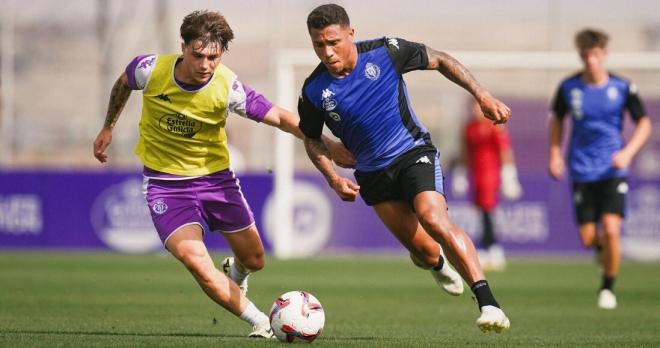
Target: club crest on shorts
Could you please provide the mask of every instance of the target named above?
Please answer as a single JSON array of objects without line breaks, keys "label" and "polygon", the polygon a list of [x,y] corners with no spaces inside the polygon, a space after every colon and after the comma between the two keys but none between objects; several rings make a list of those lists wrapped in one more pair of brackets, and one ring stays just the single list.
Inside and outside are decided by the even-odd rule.
[{"label": "club crest on shorts", "polygon": [[582,203],[583,199],[582,193],[580,191],[576,191],[573,195],[573,199],[576,205],[578,205]]},{"label": "club crest on shorts", "polygon": [[160,199],[155,201],[152,207],[152,210],[156,213],[160,215],[167,211],[168,207],[166,203],[162,200]]}]

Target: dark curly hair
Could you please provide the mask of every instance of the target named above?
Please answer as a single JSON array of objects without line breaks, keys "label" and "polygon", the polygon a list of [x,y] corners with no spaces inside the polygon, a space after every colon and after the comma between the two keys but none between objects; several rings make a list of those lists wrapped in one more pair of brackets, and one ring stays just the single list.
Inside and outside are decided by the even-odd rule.
[{"label": "dark curly hair", "polygon": [[312,29],[322,29],[331,25],[337,24],[343,27],[350,26],[350,20],[344,8],[335,4],[326,4],[317,7],[308,15],[307,22],[308,32]]},{"label": "dark curly hair", "polygon": [[218,12],[203,10],[199,10],[191,13],[184,18],[180,28],[180,35],[186,45],[199,39],[204,47],[210,43],[216,43],[221,47],[223,51],[227,51],[229,42],[233,40],[234,36],[233,31],[223,16]]}]

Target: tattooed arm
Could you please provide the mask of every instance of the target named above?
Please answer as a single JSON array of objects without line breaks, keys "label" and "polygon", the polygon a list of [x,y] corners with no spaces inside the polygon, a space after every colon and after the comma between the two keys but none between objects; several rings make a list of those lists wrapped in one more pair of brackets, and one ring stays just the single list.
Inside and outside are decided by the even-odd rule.
[{"label": "tattooed arm", "polygon": [[506,123],[512,111],[503,103],[494,97],[485,89],[481,86],[467,69],[459,62],[447,53],[438,51],[427,46],[426,49],[429,62],[427,68],[429,70],[437,70],[450,80],[471,93],[479,104],[485,116],[496,124]]},{"label": "tattooed arm", "polygon": [[350,180],[339,175],[335,171],[331,157],[327,147],[321,139],[316,139],[304,137],[303,141],[307,153],[310,159],[316,167],[325,177],[330,187],[334,189],[338,196],[345,201],[355,201],[359,190],[359,186]]},{"label": "tattooed arm", "polygon": [[110,144],[112,139],[112,131],[130,95],[131,91],[126,73],[123,73],[116,81],[112,89],[109,102],[108,109],[103,127],[97,136],[93,145],[94,155],[100,163],[105,163],[107,160],[107,155],[105,151]]}]

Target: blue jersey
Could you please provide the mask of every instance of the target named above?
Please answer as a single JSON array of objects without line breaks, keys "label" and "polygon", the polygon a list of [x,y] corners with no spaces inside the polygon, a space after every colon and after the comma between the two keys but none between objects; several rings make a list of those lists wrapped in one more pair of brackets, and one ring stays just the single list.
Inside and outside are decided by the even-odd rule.
[{"label": "blue jersey", "polygon": [[572,117],[572,127],[569,151],[569,159],[571,176],[574,182],[588,182],[627,176],[627,169],[617,170],[612,166],[612,157],[615,152],[623,148],[624,144],[622,133],[624,110],[628,110],[635,123],[642,117],[646,115],[635,86],[628,81],[610,73],[606,83],[598,86],[585,83],[581,78],[581,74],[577,74],[566,79],[561,83],[555,96],[552,108],[555,116],[561,119],[569,112]]},{"label": "blue jersey", "polygon": [[320,137],[324,123],[338,139],[351,151],[357,162],[356,169],[360,171],[372,171],[383,168],[391,163],[401,154],[417,146],[431,143],[430,135],[418,120],[411,107],[407,91],[402,75],[408,71],[425,69],[428,64],[428,57],[424,45],[395,38],[382,38],[374,40],[356,43],[358,54],[357,64],[350,74],[342,78],[336,78],[329,74],[325,66],[321,63],[306,80],[304,84],[298,106],[300,117],[300,127],[305,136],[316,139]]}]

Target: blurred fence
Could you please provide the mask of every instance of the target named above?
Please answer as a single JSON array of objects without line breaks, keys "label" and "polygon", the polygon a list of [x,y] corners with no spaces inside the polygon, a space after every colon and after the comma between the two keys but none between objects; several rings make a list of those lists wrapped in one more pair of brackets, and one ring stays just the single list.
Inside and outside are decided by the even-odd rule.
[{"label": "blurred fence", "polygon": [[[244,81],[274,100],[277,93],[274,57],[281,49],[311,49],[305,26],[306,14],[322,1],[285,0],[281,1],[194,1],[184,2],[161,0],[71,0],[64,2],[49,0],[20,1],[3,0],[1,45],[2,137],[0,153],[6,154],[0,166],[12,168],[99,168],[91,155],[91,144],[103,121],[111,85],[133,56],[153,52],[175,52],[179,50],[178,28],[183,17],[192,10],[206,8],[223,11],[237,36],[223,60]],[[660,12],[654,10],[654,1],[638,0],[633,7],[618,1],[535,1],[514,0],[502,3],[479,1],[408,1],[404,7],[400,2],[386,0],[374,7],[360,1],[343,1],[357,30],[357,39],[367,39],[384,35],[404,37],[449,52],[497,52],[556,52],[573,53],[572,41],[574,32],[585,26],[601,27],[612,34],[611,50],[616,54],[628,52],[660,52]],[[467,63],[481,83],[506,100],[524,100],[536,102],[545,107],[522,112],[513,108],[512,133],[545,131],[546,106],[560,79],[580,67],[576,54],[573,67],[562,66],[532,67],[507,59],[509,66],[502,68]],[[467,97],[465,92],[435,73],[413,72],[406,77],[416,112],[433,134],[447,162],[457,148],[456,135],[466,111]],[[246,170],[261,171],[273,165],[271,147],[274,131],[239,118],[232,118],[228,124],[230,141],[245,159]],[[109,168],[139,169],[138,159],[132,154],[140,111],[140,93],[136,91],[130,99],[114,134]],[[629,67],[616,71],[636,81],[646,102],[660,100],[660,71]],[[313,169],[298,143],[295,152],[296,169]],[[313,66],[299,66],[294,77],[296,92]],[[515,123],[524,123],[530,126],[516,127]]]}]

